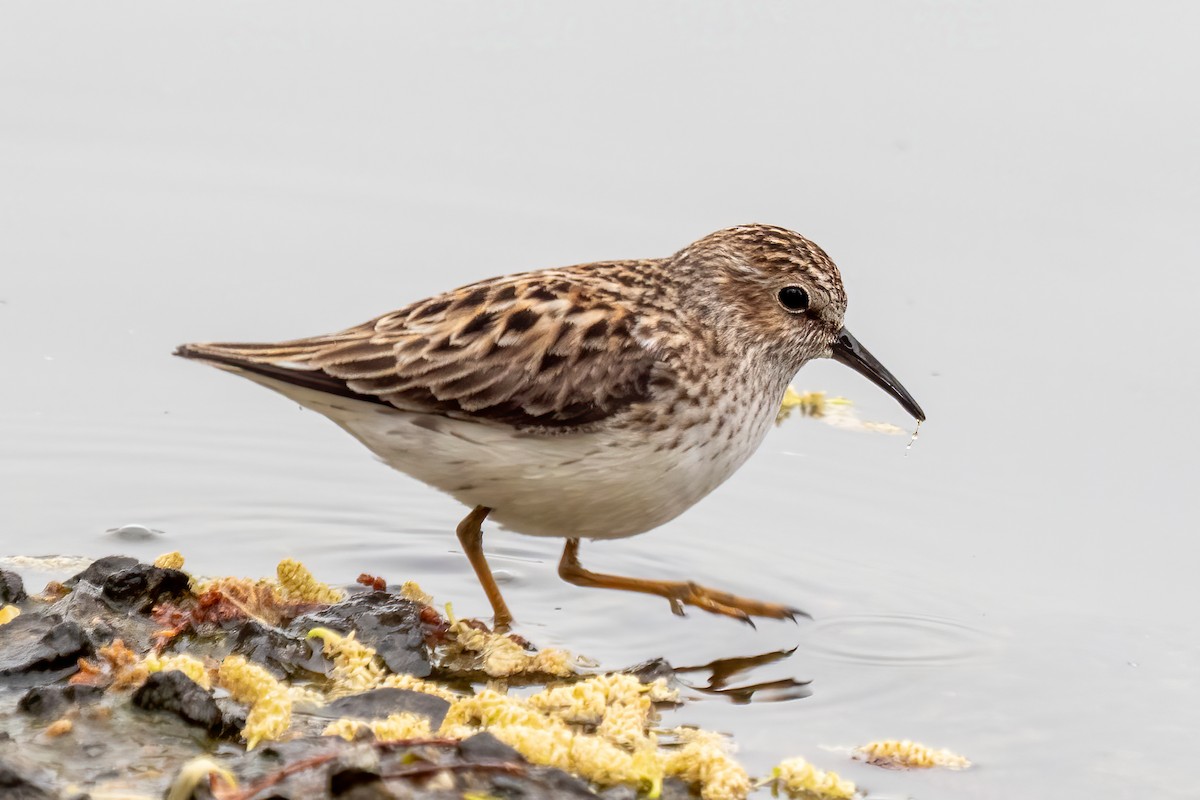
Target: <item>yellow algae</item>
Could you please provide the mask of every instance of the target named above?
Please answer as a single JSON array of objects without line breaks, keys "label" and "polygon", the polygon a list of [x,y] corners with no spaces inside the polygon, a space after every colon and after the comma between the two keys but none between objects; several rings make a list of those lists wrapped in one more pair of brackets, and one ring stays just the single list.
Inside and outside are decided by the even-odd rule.
[{"label": "yellow algae", "polygon": [[561,768],[600,785],[630,784],[654,792],[661,786],[663,768],[656,753],[656,740],[640,729],[633,748],[623,747],[602,736],[576,732],[561,719],[542,713],[527,701],[501,694],[487,688],[475,696],[460,699],[451,705],[441,728],[442,735],[462,738],[484,728],[534,763]]},{"label": "yellow algae", "polygon": [[403,597],[411,601],[425,605],[433,605],[433,598],[428,594],[414,581],[407,581],[402,584],[399,594]]},{"label": "yellow algae", "polygon": [[345,718],[340,718],[328,724],[322,731],[321,736],[336,736],[348,741],[352,741],[356,739],[361,731],[367,728],[364,721]]},{"label": "yellow algae", "polygon": [[515,726],[548,729],[563,726],[561,722],[539,713],[522,700],[502,694],[492,689],[484,689],[476,695],[457,699],[447,711],[443,724],[443,731],[452,727],[465,726],[480,728],[489,728],[493,726]]},{"label": "yellow algae", "polygon": [[385,670],[377,658],[375,650],[357,640],[353,632],[345,636],[327,628],[315,628],[308,632],[308,638],[321,638],[324,654],[333,660],[332,684],[329,693],[332,698],[360,693],[379,686],[385,677]]},{"label": "yellow algae", "polygon": [[806,795],[817,800],[849,800],[855,796],[857,788],[853,782],[842,778],[835,772],[819,770],[800,756],[782,761],[774,770],[773,774],[778,786],[790,794],[799,795]]},{"label": "yellow algae", "polygon": [[314,689],[302,686],[288,685],[286,688],[294,707],[298,704],[302,705],[317,706],[321,706],[325,704],[327,699],[325,694]]},{"label": "yellow algae", "polygon": [[643,696],[628,702],[620,702],[612,704],[604,715],[604,719],[596,729],[597,735],[616,744],[635,748],[646,739],[645,729],[653,712],[649,699]]},{"label": "yellow algae", "polygon": [[174,551],[157,556],[152,565],[159,568],[177,570],[182,570],[184,563],[184,558],[179,551]]},{"label": "yellow algae", "polygon": [[488,728],[489,732],[501,741],[517,750],[524,757],[532,763],[572,771],[572,742],[576,735],[566,726],[543,728],[515,725],[499,724]]},{"label": "yellow algae", "polygon": [[329,696],[334,698],[358,693],[379,687],[399,688],[431,694],[453,702],[461,697],[440,684],[405,674],[388,674],[379,661],[375,650],[356,639],[353,633],[345,636],[329,629],[315,628],[308,633],[309,638],[321,638],[324,654],[333,660],[334,665]]},{"label": "yellow algae", "polygon": [[382,719],[362,720],[343,718],[330,723],[321,733],[325,736],[338,736],[348,741],[352,741],[359,736],[362,731],[370,731],[378,741],[386,742],[429,738],[432,734],[429,721],[426,717],[402,711]]},{"label": "yellow algae", "polygon": [[291,723],[292,701],[287,689],[264,668],[247,661],[243,656],[229,655],[222,662],[218,671],[218,683],[229,692],[235,701],[251,705],[242,734],[246,740],[248,749],[252,749],[262,740],[277,740],[285,733]]},{"label": "yellow algae", "polygon": [[212,683],[209,669],[202,661],[186,654],[164,655],[150,654],[143,662],[150,673],[172,670],[182,672],[194,682],[206,689],[211,689]]},{"label": "yellow algae", "polygon": [[372,720],[367,723],[369,728],[379,741],[397,741],[409,739],[429,738],[432,734],[429,718],[406,712],[394,713],[381,720]]},{"label": "yellow algae", "polygon": [[823,417],[826,411],[827,403],[826,393],[822,391],[800,393],[790,386],[786,389],[777,417],[777,423],[786,419],[794,412],[806,417]]},{"label": "yellow algae", "polygon": [[531,664],[530,672],[558,677],[567,677],[577,673],[576,664],[577,659],[568,652],[557,648],[548,648],[537,652]]},{"label": "yellow algae", "polygon": [[751,782],[745,770],[729,755],[727,743],[719,734],[695,729],[676,729],[675,733],[679,736],[682,746],[667,754],[664,760],[664,770],[667,775],[677,777],[694,786],[698,786],[703,800],[741,800],[747,796],[751,788]]},{"label": "yellow algae", "polygon": [[653,702],[675,700],[677,696],[662,679],[644,685],[634,676],[622,672],[596,676],[571,684],[548,688],[528,698],[531,707],[569,723],[595,725],[597,735],[611,742],[630,747],[637,747],[646,738],[645,730],[653,715]]},{"label": "yellow algae", "polygon": [[20,615],[21,612],[19,608],[13,605],[6,605],[2,608],[0,608],[0,625],[7,624]]},{"label": "yellow algae", "polygon": [[482,670],[491,677],[507,677],[523,672],[532,658],[523,648],[509,637],[473,627],[466,620],[459,620],[452,625],[448,633],[452,642],[447,654],[453,655],[456,651],[476,653],[480,656]]},{"label": "yellow algae", "polygon": [[168,789],[165,800],[190,800],[197,789],[212,775],[219,776],[230,788],[236,788],[237,784],[236,778],[229,769],[207,757],[199,757],[187,762],[176,775]]},{"label": "yellow algae", "polygon": [[855,757],[875,765],[896,769],[941,767],[951,769],[965,769],[972,763],[964,757],[945,749],[934,750],[923,745],[909,740],[884,740],[869,743],[855,749]]},{"label": "yellow algae", "polygon": [[578,734],[571,739],[569,770],[597,784],[608,786],[619,784],[627,784],[637,787],[652,797],[657,797],[660,792],[664,775],[663,763],[657,752],[656,742],[653,738],[643,739],[641,746],[632,751],[623,748],[600,736],[584,734]]},{"label": "yellow algae", "polygon": [[462,695],[454,692],[442,685],[435,682],[426,680],[407,674],[388,674],[379,685],[386,687],[406,689],[440,697],[452,703],[460,699]]},{"label": "yellow algae", "polygon": [[301,563],[293,559],[284,559],[277,565],[277,578],[283,595],[287,600],[334,604],[345,598],[345,593],[316,580],[312,573]]},{"label": "yellow algae", "polygon": [[628,677],[636,682],[636,678],[617,673],[612,676],[596,676],[574,683],[547,688],[529,697],[528,702],[533,708],[571,723],[598,725],[602,719],[609,703],[610,690],[621,683],[620,677]]},{"label": "yellow algae", "polygon": [[828,397],[825,392],[798,392],[789,386],[782,400],[776,420],[778,425],[795,413],[800,416],[818,419],[831,426],[846,430],[892,434],[906,433],[903,429],[893,424],[861,420],[857,415],[851,400],[843,397]]},{"label": "yellow algae", "polygon": [[534,674],[548,674],[560,677],[566,677],[576,674],[570,655],[550,648],[533,655],[509,636],[474,627],[464,620],[453,621],[448,632],[449,645],[445,654],[450,657],[462,653],[478,654],[481,670],[490,677],[498,678]]}]

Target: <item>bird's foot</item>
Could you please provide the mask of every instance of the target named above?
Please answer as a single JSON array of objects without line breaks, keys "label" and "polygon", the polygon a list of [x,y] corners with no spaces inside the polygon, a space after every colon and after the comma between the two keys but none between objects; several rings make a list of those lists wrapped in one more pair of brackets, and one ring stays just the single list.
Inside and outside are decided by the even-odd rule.
[{"label": "bird's foot", "polygon": [[795,608],[739,596],[726,592],[709,588],[690,581],[678,584],[678,588],[666,595],[674,614],[684,616],[683,605],[690,605],[712,613],[731,617],[747,623],[754,627],[753,617],[796,620],[797,617],[810,617],[807,613]]}]

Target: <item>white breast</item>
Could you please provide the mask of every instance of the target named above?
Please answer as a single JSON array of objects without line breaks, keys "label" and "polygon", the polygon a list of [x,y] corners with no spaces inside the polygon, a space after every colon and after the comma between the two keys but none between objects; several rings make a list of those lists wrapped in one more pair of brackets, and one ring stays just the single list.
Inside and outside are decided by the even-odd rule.
[{"label": "white breast", "polygon": [[690,427],[674,426],[658,432],[639,432],[623,427],[592,432],[549,436],[519,432],[503,426],[400,411],[388,407],[341,398],[246,375],[331,418],[392,467],[452,495],[468,508],[480,505],[493,509],[490,518],[507,528],[526,535],[600,539],[630,536],[655,528],[682,513],[728,478],[760,444],[775,416],[778,399],[764,397],[740,406],[728,399],[712,409],[693,409]]}]

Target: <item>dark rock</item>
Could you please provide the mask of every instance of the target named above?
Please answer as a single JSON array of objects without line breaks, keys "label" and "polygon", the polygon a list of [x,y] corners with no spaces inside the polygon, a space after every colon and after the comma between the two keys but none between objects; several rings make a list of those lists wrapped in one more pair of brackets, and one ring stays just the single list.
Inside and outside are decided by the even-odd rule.
[{"label": "dark rock", "polygon": [[56,614],[23,614],[4,626],[4,635],[0,640],[0,680],[9,683],[18,682],[10,678],[35,672],[39,682],[48,682],[47,678],[60,677],[49,673],[62,670],[73,672],[77,669],[77,659],[92,655],[92,645],[79,625]]},{"label": "dark rock", "polygon": [[[698,796],[692,792],[688,784],[677,778],[670,777],[665,779],[658,800],[694,800]],[[640,796],[638,791],[628,786],[615,786],[600,792],[598,796],[606,800],[635,800]]]},{"label": "dark rock", "polygon": [[22,601],[27,598],[21,577],[16,573],[4,570],[0,570],[0,603],[17,603]]},{"label": "dark rock", "polygon": [[123,609],[114,613],[113,604],[101,598],[100,589],[87,582],[81,582],[75,589],[49,607],[47,611],[79,625],[84,630],[95,649],[110,643],[116,639],[122,639],[128,647],[138,652],[143,652],[150,648],[154,633],[162,626],[146,615],[126,613]]},{"label": "dark rock", "polygon": [[227,696],[223,696],[214,699],[222,715],[223,721],[223,730],[220,736],[232,738],[245,727],[248,712],[248,708],[242,704],[238,703]]},{"label": "dark rock", "polygon": [[353,800],[394,800],[395,794],[387,788],[378,772],[356,767],[347,767],[331,770],[329,777],[329,796]]},{"label": "dark rock", "polygon": [[659,678],[664,678],[669,682],[674,682],[676,675],[676,670],[667,660],[660,657],[646,661],[629,668],[625,671],[635,676],[643,683],[650,683]]},{"label": "dark rock", "polygon": [[239,620],[236,628],[230,635],[232,642],[232,651],[258,663],[267,665],[279,674],[293,677],[300,671],[322,676],[329,664],[321,654],[319,641],[314,647],[303,633],[290,633],[265,624],[255,619]]},{"label": "dark rock", "polygon": [[390,671],[399,674],[409,674],[419,677],[428,677],[432,671],[429,649],[425,640],[425,628],[420,618],[421,605],[401,597],[383,592],[370,592],[357,595],[331,607],[299,617],[290,624],[289,630],[303,636],[314,627],[326,627],[342,633],[356,631],[359,640],[375,649]]},{"label": "dark rock", "polygon": [[166,569],[138,563],[131,567],[111,573],[103,581],[102,596],[116,606],[137,611],[146,611],[154,604],[164,599],[180,597],[188,593],[190,580],[187,574],[178,570]]},{"label": "dark rock", "polygon": [[75,587],[80,581],[92,584],[98,588],[102,586],[106,578],[113,573],[136,566],[139,562],[134,558],[126,556],[106,556],[95,561],[81,572],[65,581],[64,586]]},{"label": "dark rock", "polygon": [[659,800],[693,800],[695,796],[688,784],[678,778],[671,777],[664,780]]},{"label": "dark rock", "polygon": [[548,768],[541,772],[539,783],[549,791],[549,797],[553,798],[586,797],[595,797],[595,794],[585,780],[561,770]]},{"label": "dark rock", "polygon": [[591,790],[587,783],[578,778],[560,770],[551,768],[529,770],[528,775],[520,776],[496,772],[481,773],[478,778],[483,780],[479,787],[484,793],[495,796],[525,800],[569,800],[573,798],[597,798],[596,793]]},{"label": "dark rock", "polygon": [[347,717],[361,719],[371,719],[384,718],[394,713],[409,712],[424,716],[430,720],[431,728],[435,730],[440,727],[450,705],[445,699],[425,693],[390,687],[382,687],[355,695],[340,698],[319,709],[319,715],[335,718]]},{"label": "dark rock", "polygon": [[520,753],[510,746],[502,742],[489,732],[479,732],[461,741],[458,746],[458,752],[462,759],[469,762],[490,761],[500,761],[518,763],[524,763],[525,759]]},{"label": "dark rock", "polygon": [[213,735],[220,735],[225,727],[224,717],[212,695],[180,671],[171,670],[151,674],[144,684],[135,691],[131,700],[135,706],[150,711],[163,711],[174,714],[190,724],[203,728]]},{"label": "dark rock", "polygon": [[32,688],[21,697],[17,705],[18,710],[31,715],[41,717],[54,715],[59,716],[64,708],[77,703],[82,704],[97,701],[103,694],[103,689],[95,686],[76,685],[66,686],[45,686]]},{"label": "dark rock", "polygon": [[0,760],[0,796],[6,800],[54,800],[59,796],[55,792],[29,771],[18,766],[16,762],[10,762],[6,760]]}]

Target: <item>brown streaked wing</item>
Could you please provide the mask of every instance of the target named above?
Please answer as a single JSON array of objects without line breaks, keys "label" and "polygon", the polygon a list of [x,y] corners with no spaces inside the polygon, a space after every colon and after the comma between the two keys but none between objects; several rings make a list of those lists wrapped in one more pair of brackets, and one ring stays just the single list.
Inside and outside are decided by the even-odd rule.
[{"label": "brown streaked wing", "polygon": [[276,344],[186,345],[178,353],[228,364],[306,387],[394,406],[399,409],[495,421],[526,427],[569,427],[598,422],[647,397],[656,359],[633,336],[636,321],[630,309],[612,300],[611,293],[572,279],[567,270],[479,283],[420,302],[337,334]]}]

